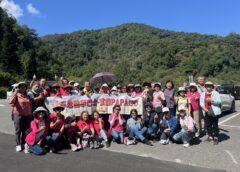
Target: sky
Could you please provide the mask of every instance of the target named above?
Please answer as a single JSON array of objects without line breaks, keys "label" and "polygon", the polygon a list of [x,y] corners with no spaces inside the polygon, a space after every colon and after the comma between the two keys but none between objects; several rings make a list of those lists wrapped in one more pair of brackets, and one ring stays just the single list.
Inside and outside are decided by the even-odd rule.
[{"label": "sky", "polygon": [[98,29],[117,26],[126,23],[141,23],[150,25],[162,29],[166,29],[176,31],[191,32],[195,32],[203,34],[211,34],[223,36],[226,36],[230,33],[236,33],[240,34],[240,0],[3,0],[0,4],[1,7],[8,11],[8,13],[16,18],[19,24],[26,25],[35,30],[41,36],[58,33],[69,33],[80,30],[89,29]]}]

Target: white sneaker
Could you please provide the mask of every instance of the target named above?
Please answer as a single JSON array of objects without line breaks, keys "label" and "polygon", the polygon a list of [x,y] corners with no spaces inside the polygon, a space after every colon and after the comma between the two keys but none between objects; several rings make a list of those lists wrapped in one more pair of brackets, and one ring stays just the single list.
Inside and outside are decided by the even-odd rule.
[{"label": "white sneaker", "polygon": [[195,137],[199,138],[198,137],[201,135],[199,133],[195,133]]},{"label": "white sneaker", "polygon": [[25,154],[29,154],[30,152],[29,146],[26,144],[24,146],[24,152]]},{"label": "white sneaker", "polygon": [[22,146],[21,145],[17,145],[16,148],[16,152],[21,152],[22,150]]},{"label": "white sneaker", "polygon": [[188,143],[184,144],[183,143],[183,147],[188,148],[186,147],[190,147],[190,144]]},{"label": "white sneaker", "polygon": [[165,145],[167,144],[167,141],[165,140],[160,140],[160,144]]},{"label": "white sneaker", "polygon": [[75,144],[70,144],[72,151],[75,152],[79,149],[78,148]]}]

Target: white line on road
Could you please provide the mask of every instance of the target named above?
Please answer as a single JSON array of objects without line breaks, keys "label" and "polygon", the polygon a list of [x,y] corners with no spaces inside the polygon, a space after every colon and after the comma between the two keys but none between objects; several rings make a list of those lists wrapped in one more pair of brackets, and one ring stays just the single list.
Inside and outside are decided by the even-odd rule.
[{"label": "white line on road", "polygon": [[177,163],[181,163],[182,162],[181,159],[175,159],[175,160]]},{"label": "white line on road", "polygon": [[219,126],[227,127],[236,128],[240,128],[240,126],[235,126],[222,124]]},{"label": "white line on road", "polygon": [[240,113],[238,113],[224,120],[219,122],[219,126],[220,125],[234,118],[239,115],[240,115]]},{"label": "white line on road", "polygon": [[233,162],[233,163],[238,164],[237,160],[235,159],[233,155],[229,150],[225,150],[225,151],[231,158]]},{"label": "white line on road", "polygon": [[4,107],[6,105],[0,104],[0,107]]}]

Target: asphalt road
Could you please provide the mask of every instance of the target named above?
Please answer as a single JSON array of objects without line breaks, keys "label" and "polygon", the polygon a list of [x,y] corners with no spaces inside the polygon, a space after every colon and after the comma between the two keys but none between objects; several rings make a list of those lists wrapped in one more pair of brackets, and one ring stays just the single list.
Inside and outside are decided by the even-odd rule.
[{"label": "asphalt road", "polygon": [[[240,141],[239,137],[240,127],[240,101],[236,101],[236,106],[237,112],[222,116],[219,122],[220,130],[220,142],[218,146],[214,146],[211,144],[203,143],[204,137],[189,148],[184,148],[180,145],[173,144],[165,146],[155,143],[153,147],[151,147],[141,144],[134,146],[128,146],[112,144],[110,149],[106,149],[94,151],[88,150],[76,153],[65,150],[61,155],[55,155],[49,154],[42,157],[36,157],[32,155],[26,155],[22,153],[16,153],[13,136],[2,134],[0,134],[0,171],[18,171],[33,169],[35,165],[37,172],[41,166],[46,163],[46,168],[41,168],[41,171],[50,170],[48,171],[60,170],[65,171],[70,168],[71,171],[77,169],[87,171],[91,171],[95,170],[102,171],[108,171],[112,170],[119,171],[131,171],[135,170],[142,171],[162,171],[166,172],[171,171],[209,171],[209,169],[202,169],[199,167],[215,169],[220,169],[233,172],[240,172]],[[13,124],[11,121],[11,109],[6,100],[0,100],[0,119],[1,123],[0,128],[1,133],[13,134]],[[26,164],[29,164],[29,168]]]},{"label": "asphalt road", "polygon": [[130,172],[134,171],[139,172],[145,172],[149,171],[154,172],[176,172],[174,171],[183,172],[219,172],[224,170],[213,170],[204,168],[196,167],[169,162],[161,161],[150,158],[145,158],[137,156],[130,155],[119,153],[110,152],[101,150],[86,150],[78,152],[72,152],[69,150],[65,150],[60,153],[62,154],[54,154],[50,153],[44,156],[39,157],[32,154],[16,153],[14,149],[14,145],[13,136],[5,134],[0,134],[0,172],[24,172],[28,171],[39,172],[56,172],[77,171],[94,172],[92,171],[103,172],[109,171],[120,172]]}]

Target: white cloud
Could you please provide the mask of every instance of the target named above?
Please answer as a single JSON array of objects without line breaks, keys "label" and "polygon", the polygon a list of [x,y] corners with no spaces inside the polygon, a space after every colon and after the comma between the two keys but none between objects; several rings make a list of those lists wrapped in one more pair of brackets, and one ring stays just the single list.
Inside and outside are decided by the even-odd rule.
[{"label": "white cloud", "polygon": [[34,7],[33,6],[30,2],[27,6],[27,8],[28,12],[32,14],[36,14],[36,15],[40,13],[40,11]]},{"label": "white cloud", "polygon": [[23,16],[23,11],[21,7],[13,1],[11,0],[2,0],[0,3],[0,7],[4,9],[8,14],[9,15],[15,17],[17,19],[22,16]]}]

